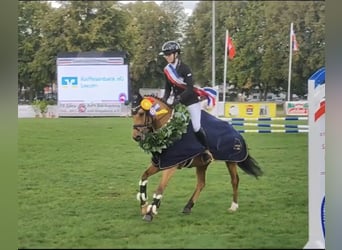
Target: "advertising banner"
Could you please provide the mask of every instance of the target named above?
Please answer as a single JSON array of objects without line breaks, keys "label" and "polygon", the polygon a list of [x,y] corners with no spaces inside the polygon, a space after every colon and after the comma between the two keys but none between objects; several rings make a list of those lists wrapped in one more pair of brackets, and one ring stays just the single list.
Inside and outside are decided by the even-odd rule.
[{"label": "advertising banner", "polygon": [[129,98],[129,69],[123,57],[101,57],[96,54],[89,57],[80,56],[78,57],[57,57],[57,73],[58,95],[58,116],[122,116],[122,107]]},{"label": "advertising banner", "polygon": [[285,102],[285,112],[287,116],[292,116],[290,115],[297,116],[308,116],[309,110],[309,106],[308,101],[287,101],[289,102]]},{"label": "advertising banner", "polygon": [[110,102],[106,103],[96,102],[59,102],[58,107],[59,116],[121,116],[126,115],[125,113],[124,104],[117,102]]},{"label": "advertising banner", "polygon": [[236,117],[237,118],[254,118],[271,117],[275,117],[276,115],[276,104],[274,103],[255,103],[257,102],[249,103],[250,102],[243,103],[227,102],[226,104],[225,102],[224,115],[225,117],[232,118]]}]

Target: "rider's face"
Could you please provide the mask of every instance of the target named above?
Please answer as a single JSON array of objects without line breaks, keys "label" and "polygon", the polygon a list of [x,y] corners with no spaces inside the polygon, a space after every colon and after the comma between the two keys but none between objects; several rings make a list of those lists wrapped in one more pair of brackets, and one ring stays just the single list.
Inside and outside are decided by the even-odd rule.
[{"label": "rider's face", "polygon": [[164,57],[168,63],[173,63],[175,59],[175,53],[171,53],[173,54],[165,54]]}]

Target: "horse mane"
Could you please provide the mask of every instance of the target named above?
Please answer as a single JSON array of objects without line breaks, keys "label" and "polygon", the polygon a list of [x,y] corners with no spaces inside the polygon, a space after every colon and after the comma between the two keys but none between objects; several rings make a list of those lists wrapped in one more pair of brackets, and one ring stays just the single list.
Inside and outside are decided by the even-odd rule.
[{"label": "horse mane", "polygon": [[171,105],[166,102],[161,98],[153,94],[146,94],[148,95],[144,95],[144,97],[151,97],[156,99],[168,106],[169,108],[173,109],[172,105]]},{"label": "horse mane", "polygon": [[[148,98],[150,97],[155,99],[155,101],[159,101],[167,107],[164,107],[170,110],[170,113],[166,116],[164,116],[164,115],[155,119],[155,123],[154,124],[155,128],[159,129],[160,128],[169,123],[171,119],[173,116],[174,107],[173,106],[169,104],[161,98],[153,94],[149,94],[145,95],[141,98]],[[168,120],[165,120],[166,119]]]}]

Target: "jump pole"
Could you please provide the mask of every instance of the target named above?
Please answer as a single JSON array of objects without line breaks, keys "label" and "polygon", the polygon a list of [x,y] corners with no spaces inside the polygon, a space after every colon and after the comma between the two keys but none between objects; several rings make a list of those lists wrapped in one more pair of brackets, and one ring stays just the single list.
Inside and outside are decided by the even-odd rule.
[{"label": "jump pole", "polygon": [[268,130],[261,130],[251,129],[248,129],[244,130],[236,130],[240,133],[285,133],[289,134],[302,133],[307,133],[310,131],[307,129],[289,130],[284,129]]},{"label": "jump pole", "polygon": [[325,84],[325,68],[323,67],[317,71],[309,78],[308,83],[309,122],[308,144],[308,206],[308,226],[309,230],[308,233],[309,237],[308,241],[304,247],[304,249],[325,249]]},{"label": "jump pole", "polygon": [[249,118],[238,118],[232,117],[234,118],[219,118],[222,120],[226,121],[230,121],[234,122],[237,121],[241,122],[246,121],[295,121],[304,120],[308,120],[308,117],[271,117],[257,118],[253,117]]},{"label": "jump pole", "polygon": [[259,127],[268,128],[290,128],[303,129],[307,129],[309,128],[308,125],[304,125],[288,124],[268,124],[252,123],[248,123],[232,122],[231,125],[236,126],[244,126],[242,127],[249,126]]}]

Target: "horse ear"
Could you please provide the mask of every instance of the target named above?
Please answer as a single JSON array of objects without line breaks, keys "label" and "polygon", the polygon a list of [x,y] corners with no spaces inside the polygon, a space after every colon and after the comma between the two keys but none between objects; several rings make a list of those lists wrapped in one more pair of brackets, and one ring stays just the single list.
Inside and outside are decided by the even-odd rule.
[{"label": "horse ear", "polygon": [[142,97],[140,93],[138,92],[134,92],[133,95],[133,99],[142,99]]},{"label": "horse ear", "polygon": [[143,99],[139,92],[137,92],[133,94],[132,102],[132,106],[135,107],[139,106],[142,99]]}]

